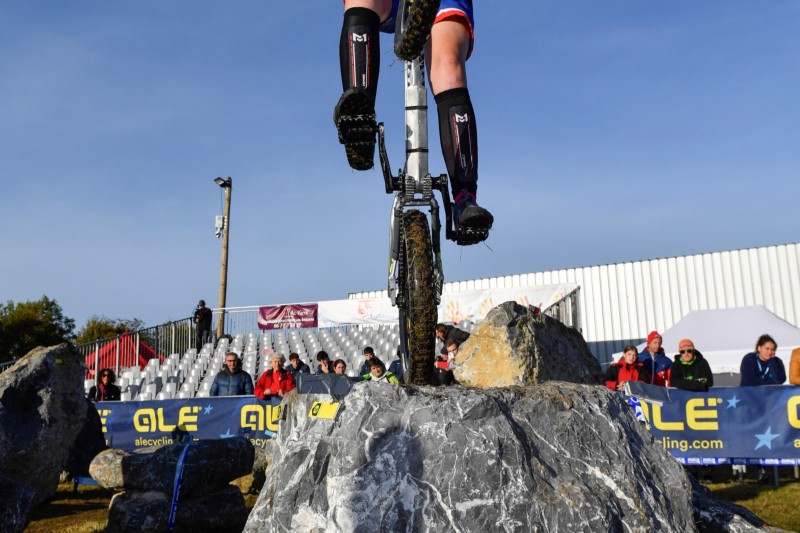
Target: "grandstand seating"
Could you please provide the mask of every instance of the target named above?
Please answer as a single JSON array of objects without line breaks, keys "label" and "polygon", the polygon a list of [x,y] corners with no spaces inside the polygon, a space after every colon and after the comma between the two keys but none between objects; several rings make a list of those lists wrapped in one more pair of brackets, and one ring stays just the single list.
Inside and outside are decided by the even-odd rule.
[{"label": "grandstand seating", "polygon": [[[230,340],[226,337],[221,338],[215,345],[208,343],[198,352],[194,349],[187,350],[185,354],[172,353],[161,362],[158,358],[151,359],[143,369],[136,367],[120,369],[116,383],[121,388],[121,401],[139,401],[207,397],[215,376],[223,366],[226,353],[233,351],[242,359],[242,368],[251,375],[255,382],[262,373],[269,369],[269,356],[276,352],[287,358],[294,351],[308,364],[312,372],[316,371],[316,354],[321,350],[325,350],[332,360],[343,359],[347,364],[349,376],[356,376],[363,361],[363,349],[367,346],[373,346],[376,354],[388,366],[396,358],[399,345],[398,325],[377,327],[353,327],[263,331],[259,333],[237,334]],[[461,322],[458,327],[470,332],[474,326],[471,322]],[[86,392],[95,384],[94,379],[87,379],[84,384]],[[436,348],[437,354],[443,345],[437,340]]]}]

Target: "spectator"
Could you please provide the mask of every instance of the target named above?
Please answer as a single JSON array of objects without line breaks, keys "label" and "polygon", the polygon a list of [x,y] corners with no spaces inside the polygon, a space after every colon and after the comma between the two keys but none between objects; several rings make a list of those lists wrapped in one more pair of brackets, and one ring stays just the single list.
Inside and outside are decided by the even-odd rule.
[{"label": "spectator", "polygon": [[684,339],[679,342],[678,347],[678,354],[674,356],[674,363],[671,368],[671,386],[684,390],[695,391],[706,391],[713,386],[713,375],[709,365],[700,352],[695,349],[692,341],[688,339]]},{"label": "spectator", "polygon": [[212,318],[212,311],[205,306],[205,300],[200,300],[193,316],[193,322],[195,323],[196,331],[196,348],[198,352],[202,349],[203,345],[210,340],[210,334]]},{"label": "spectator", "polygon": [[765,334],[758,338],[756,346],[756,351],[749,353],[743,357],[740,368],[740,373],[741,379],[740,386],[749,386],[776,385],[784,383],[786,379],[785,369],[781,359],[774,356],[778,345],[771,336]]},{"label": "spectator", "polygon": [[332,373],[333,369],[329,356],[326,351],[318,351],[316,358],[318,362],[317,370],[317,374],[328,373]]},{"label": "spectator", "polygon": [[334,374],[341,375],[346,375],[347,365],[343,359],[337,359],[333,364]]},{"label": "spectator", "polygon": [[99,380],[96,386],[92,386],[89,392],[88,399],[95,402],[104,401],[120,401],[121,392],[119,387],[114,384],[116,379],[114,371],[109,368],[103,368],[99,374]]},{"label": "spectator", "polygon": [[297,353],[290,353],[289,360],[289,364],[285,366],[285,370],[291,373],[297,382],[297,375],[301,373],[305,374],[310,373],[310,369],[308,365],[302,362],[302,361]]},{"label": "spectator", "polygon": [[274,396],[284,397],[285,393],[295,389],[296,385],[293,374],[282,367],[281,359],[281,355],[277,354],[273,354],[270,358],[270,364],[272,368],[263,373],[259,378],[255,387],[255,397],[259,399],[267,399]]},{"label": "spectator", "polygon": [[647,383],[650,381],[649,376],[643,364],[638,359],[637,349],[634,345],[629,345],[624,347],[622,356],[618,362],[611,365],[606,373],[605,380],[606,386],[610,389],[616,391],[622,391],[626,381],[637,381]]},{"label": "spectator", "polygon": [[363,355],[365,359],[361,366],[359,370],[359,375],[369,374],[370,372],[369,362],[371,358],[375,356],[373,348],[370,346],[368,346],[363,349]]},{"label": "spectator", "polygon": [[254,390],[252,378],[250,374],[241,369],[241,362],[235,352],[230,352],[226,354],[225,363],[225,367],[220,371],[216,375],[209,391],[209,395],[213,397],[220,396],[227,396],[252,395]]},{"label": "spectator", "polygon": [[389,367],[389,371],[399,379],[402,383],[404,374],[400,357],[391,362]]},{"label": "spectator", "polygon": [[372,357],[370,360],[370,373],[363,376],[363,379],[367,381],[380,382],[385,382],[395,384],[399,384],[399,379],[390,372],[386,370],[384,363],[376,357]]},{"label": "spectator", "polygon": [[790,384],[796,385],[800,385],[800,348],[796,348],[798,349],[793,350],[791,354],[790,365],[789,378]]},{"label": "spectator", "polygon": [[454,340],[459,345],[469,338],[470,334],[453,326],[446,325],[441,323],[436,325],[435,331],[436,338],[443,341],[444,345],[441,351],[441,355],[447,355],[446,343],[450,340]]},{"label": "spectator", "polygon": [[436,355],[435,372],[440,385],[451,385],[455,384],[455,381],[452,370],[458,350],[458,344],[455,340],[451,339],[445,343],[446,355]]}]

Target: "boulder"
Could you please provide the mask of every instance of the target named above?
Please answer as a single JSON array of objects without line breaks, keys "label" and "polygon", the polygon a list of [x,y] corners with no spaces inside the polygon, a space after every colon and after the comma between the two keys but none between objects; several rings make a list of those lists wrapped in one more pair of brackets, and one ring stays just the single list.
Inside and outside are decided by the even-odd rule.
[{"label": "boulder", "polygon": [[[131,453],[116,449],[105,450],[96,456],[89,467],[90,475],[104,488],[122,488],[140,491],[156,491],[171,497],[173,488],[177,462],[186,444],[170,444],[149,453]],[[180,496],[182,497],[206,493],[225,487],[231,481],[252,472],[255,452],[252,443],[244,437],[235,437],[230,439],[206,440],[191,443],[185,457]]]},{"label": "boulder", "polygon": [[342,401],[334,421],[307,416],[314,401],[331,401],[328,395],[293,395],[286,398],[286,418],[281,424],[262,492],[246,523],[245,531],[359,531],[529,531],[552,532],[597,531],[698,532],[690,482],[683,469],[634,417],[632,411],[619,396],[602,387],[550,381],[537,386],[481,389],[458,387],[403,387],[380,383],[360,383]]},{"label": "boulder", "polygon": [[[0,374],[0,475],[6,484],[18,484],[22,486],[15,491],[22,498],[29,498],[29,501],[13,501],[6,497],[0,498],[0,516],[18,515],[20,509],[30,509],[55,494],[61,473],[65,468],[70,450],[86,420],[87,407],[83,387],[85,368],[81,357],[68,343],[52,347],[34,349],[9,369]],[[28,519],[27,513],[20,523],[4,523],[6,530],[15,531],[25,529]],[[8,506],[13,506],[10,512]]]},{"label": "boulder", "polygon": [[579,332],[546,315],[531,310],[514,302],[506,302],[490,311],[485,320],[476,326],[468,339],[460,346],[455,363],[454,376],[461,384],[483,388],[538,384],[553,380],[587,384],[599,383],[602,376],[601,367],[589,350],[585,341]]},{"label": "boulder", "polygon": [[[229,485],[206,494],[188,498],[178,498],[174,527],[174,531],[195,533],[206,532],[240,532],[247,518],[248,512],[242,495],[236,487]],[[105,532],[110,533],[125,533],[135,531],[139,533],[161,533],[167,530],[172,498],[162,492],[154,491],[126,491],[115,495],[110,504],[108,523]]]}]

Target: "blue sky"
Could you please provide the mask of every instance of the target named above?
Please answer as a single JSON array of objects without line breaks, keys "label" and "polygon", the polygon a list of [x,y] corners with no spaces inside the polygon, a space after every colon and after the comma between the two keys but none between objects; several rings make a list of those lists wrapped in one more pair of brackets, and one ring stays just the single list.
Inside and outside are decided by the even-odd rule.
[{"label": "blue sky", "polygon": [[[0,221],[0,301],[55,298],[80,327],[91,314],[142,319],[149,325],[189,316],[199,297],[217,303],[221,242],[214,237],[214,216],[222,212],[222,190],[212,182],[215,176],[233,176],[228,306],[344,299],[348,292],[385,288],[389,207],[379,171],[356,172],[349,169],[330,117],[341,90],[338,60],[341,2],[264,2],[174,1],[100,2],[13,1],[0,3]],[[476,46],[467,68],[480,137],[480,201],[495,213],[496,224],[487,245],[462,248],[444,243],[445,275],[451,281],[798,241],[800,95],[800,3],[793,1],[485,1],[476,6]],[[392,57],[390,37],[384,35],[377,115],[386,125],[390,161],[395,169],[402,165],[402,65]],[[431,113],[431,170],[443,173],[435,115]]]}]

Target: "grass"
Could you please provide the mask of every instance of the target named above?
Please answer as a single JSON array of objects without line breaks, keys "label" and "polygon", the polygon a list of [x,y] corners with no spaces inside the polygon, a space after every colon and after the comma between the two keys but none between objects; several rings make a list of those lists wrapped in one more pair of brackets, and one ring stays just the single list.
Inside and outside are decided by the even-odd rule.
[{"label": "grass", "polygon": [[[62,533],[98,533],[104,531],[108,518],[108,509],[111,498],[115,491],[96,486],[80,486],[77,493],[73,493],[73,484],[68,482],[59,484],[56,495],[49,501],[34,509],[29,526],[25,533],[51,533],[55,531]],[[246,508],[251,509],[257,500],[258,494],[244,494]]]},{"label": "grass", "polygon": [[772,526],[792,531],[800,531],[800,486],[800,480],[793,478],[781,478],[779,487],[759,484],[756,480],[747,479],[742,487],[737,482],[730,483],[704,483],[717,498],[738,504],[748,509]]},{"label": "grass", "polygon": [[[742,487],[735,481],[720,481],[724,478],[730,478],[729,469],[719,468],[719,472],[727,471],[727,476],[716,476],[714,481],[704,483],[715,497],[741,505],[749,509],[770,525],[791,531],[800,531],[800,480],[791,477],[791,471],[782,469],[781,485],[777,487],[760,484],[754,479],[745,479]],[[35,509],[27,533],[49,533],[55,531],[62,533],[94,533],[103,531],[107,522],[108,508],[113,491],[94,486],[81,486],[76,495],[70,483],[59,484],[57,495],[53,499]],[[253,507],[257,498],[256,494],[246,494],[245,501],[248,510]]]}]

